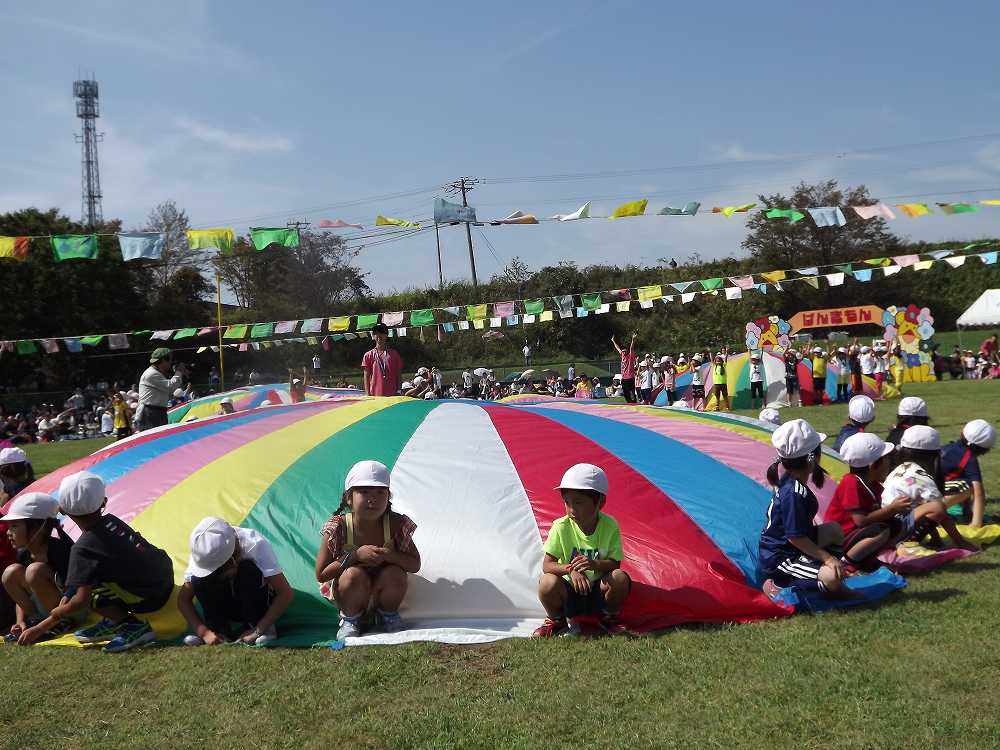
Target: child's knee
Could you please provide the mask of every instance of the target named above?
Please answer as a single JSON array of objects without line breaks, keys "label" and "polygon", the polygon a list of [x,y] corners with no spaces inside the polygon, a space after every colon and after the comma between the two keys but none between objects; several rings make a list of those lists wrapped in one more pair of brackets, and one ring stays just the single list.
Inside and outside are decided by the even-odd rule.
[{"label": "child's knee", "polygon": [[833,522],[820,524],[817,528],[817,539],[819,546],[823,547],[842,544],[844,536],[842,528],[839,523]]},{"label": "child's knee", "polygon": [[819,581],[827,591],[838,591],[842,586],[842,580],[838,579],[834,571],[828,567],[824,567],[819,571],[818,578]]},{"label": "child's knee", "polygon": [[388,565],[382,569],[379,575],[378,580],[380,588],[390,588],[394,589],[405,588],[408,582],[407,578],[407,574],[401,567],[394,565]]},{"label": "child's knee", "polygon": [[24,572],[25,579],[29,586],[34,586],[38,584],[52,579],[51,570],[46,563],[34,562],[27,566]]},{"label": "child's knee", "polygon": [[342,573],[339,578],[338,583],[338,590],[342,593],[350,591],[366,591],[370,589],[370,579],[366,571],[357,567],[352,567]]},{"label": "child's knee", "polygon": [[19,582],[25,581],[25,567],[16,563],[8,566],[2,573],[2,585],[7,586]]},{"label": "child's knee", "polygon": [[602,577],[602,585],[605,595],[620,596],[625,596],[628,592],[631,586],[631,581],[628,575],[620,569],[616,569]]}]

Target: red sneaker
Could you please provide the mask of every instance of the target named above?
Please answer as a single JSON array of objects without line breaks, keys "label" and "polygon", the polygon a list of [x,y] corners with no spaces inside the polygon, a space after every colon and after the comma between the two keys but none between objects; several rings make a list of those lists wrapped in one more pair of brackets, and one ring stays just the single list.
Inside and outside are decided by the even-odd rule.
[{"label": "red sneaker", "polygon": [[601,618],[600,623],[601,627],[605,630],[607,634],[612,636],[621,635],[628,635],[629,632],[627,628],[617,615],[606,615]]},{"label": "red sneaker", "polygon": [[762,589],[766,596],[773,600],[777,596],[781,589],[778,587],[772,579],[767,579],[763,584]]},{"label": "red sneaker", "polygon": [[533,632],[533,637],[556,637],[569,628],[565,619],[553,619],[547,617],[541,626]]}]

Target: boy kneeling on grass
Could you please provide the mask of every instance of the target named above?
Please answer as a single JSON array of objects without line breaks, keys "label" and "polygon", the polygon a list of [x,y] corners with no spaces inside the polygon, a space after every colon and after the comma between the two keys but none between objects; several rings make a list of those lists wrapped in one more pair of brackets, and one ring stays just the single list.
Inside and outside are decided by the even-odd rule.
[{"label": "boy kneeling on grass", "polygon": [[546,621],[533,633],[537,637],[581,634],[580,625],[571,618],[588,615],[599,615],[601,625],[608,634],[624,634],[626,629],[617,616],[632,585],[628,575],[620,569],[623,552],[620,528],[614,518],[599,510],[604,506],[608,490],[608,478],[603,470],[591,464],[577,464],[566,471],[558,488],[565,504],[566,514],[553,523],[544,546],[543,574],[539,583],[539,598],[547,614]]},{"label": "boy kneeling on grass", "polygon": [[[236,640],[244,644],[264,645],[277,639],[276,623],[292,601],[294,594],[279,565],[270,543],[255,530],[233,527],[221,518],[207,517],[196,526],[190,537],[191,557],[177,601],[178,608],[193,632],[183,639],[186,646],[215,645]],[[235,622],[240,624],[240,634],[234,639],[230,625]],[[196,597],[202,608],[204,619],[200,616],[194,605]]]},{"label": "boy kneeling on grass", "polygon": [[136,614],[157,612],[166,605],[173,591],[172,563],[166,552],[149,544],[141,535],[115,516],[101,511],[106,503],[104,482],[98,475],[83,471],[64,477],[60,485],[58,499],[60,508],[82,531],[71,549],[63,599],[40,624],[23,631],[18,642],[30,646],[60,622],[89,605],[104,618],[95,625],[75,631],[74,635],[82,643],[108,642],[102,650],[109,653],[121,652],[152,641],[156,637],[149,623],[136,618]]}]

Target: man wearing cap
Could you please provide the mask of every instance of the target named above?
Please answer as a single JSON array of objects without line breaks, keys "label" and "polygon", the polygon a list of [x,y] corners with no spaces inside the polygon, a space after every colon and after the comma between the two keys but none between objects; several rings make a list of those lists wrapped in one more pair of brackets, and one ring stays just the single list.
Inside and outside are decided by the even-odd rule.
[{"label": "man wearing cap", "polygon": [[941,468],[945,478],[944,501],[950,515],[963,516],[963,506],[972,506],[965,509],[965,514],[971,515],[971,527],[981,528],[984,524],[986,496],[978,458],[985,454],[995,446],[997,438],[997,431],[990,423],[982,419],[975,419],[964,425],[961,438],[945,446],[941,451]]},{"label": "man wearing cap", "polygon": [[834,450],[839,451],[845,440],[856,433],[865,432],[866,427],[875,419],[875,406],[873,400],[865,395],[857,395],[852,397],[848,405],[848,413],[849,421],[842,427],[834,444]]},{"label": "man wearing cap", "polygon": [[140,431],[168,424],[167,405],[174,390],[182,386],[184,379],[188,373],[184,364],[173,365],[171,351],[166,348],[156,348],[150,356],[150,365],[142,374],[139,384],[137,423]]},{"label": "man wearing cap", "polygon": [[372,334],[375,339],[375,346],[364,355],[361,364],[363,372],[364,388],[367,395],[372,396],[394,396],[398,394],[400,387],[400,375],[403,363],[402,359],[397,351],[387,347],[388,327],[382,323],[378,323],[372,329]]}]

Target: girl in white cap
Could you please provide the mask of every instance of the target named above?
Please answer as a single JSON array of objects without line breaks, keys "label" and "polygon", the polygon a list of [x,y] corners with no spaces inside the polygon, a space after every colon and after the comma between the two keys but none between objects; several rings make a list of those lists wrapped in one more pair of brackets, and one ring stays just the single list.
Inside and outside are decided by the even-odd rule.
[{"label": "girl in white cap", "polygon": [[962,516],[963,505],[971,505],[970,525],[979,529],[984,524],[986,496],[978,458],[993,448],[997,439],[997,431],[990,423],[982,419],[976,419],[966,424],[959,439],[945,446],[941,452],[941,466],[944,473],[944,502],[952,515]]},{"label": "girl in white cap", "polygon": [[923,399],[913,396],[909,396],[901,399],[897,409],[897,422],[890,430],[886,440],[898,447],[902,436],[906,429],[914,425],[927,425],[929,421],[929,413],[927,405]]},{"label": "girl in white cap", "polygon": [[[177,600],[177,607],[194,633],[185,637],[184,642],[188,646],[213,645],[234,641],[255,645],[264,645],[277,639],[276,624],[293,600],[294,594],[277,560],[270,543],[256,530],[232,526],[221,518],[207,517],[196,526],[190,537],[190,559]],[[193,607],[196,598],[201,606],[202,615]],[[238,625],[238,630],[231,629],[234,623]]]},{"label": "girl in white cap", "polygon": [[754,352],[750,354],[749,376],[751,405],[751,409],[757,409],[759,399],[761,408],[765,406],[764,375],[764,371],[760,354]]},{"label": "girl in white cap", "polygon": [[[7,534],[11,543],[17,550],[17,562],[6,567],[2,575],[3,587],[16,605],[16,622],[5,639],[15,643],[24,631],[42,622],[51,610],[59,606],[68,569],[72,542],[56,520],[58,501],[46,493],[30,492],[19,495],[11,504],[3,519],[7,526]],[[75,629],[76,625],[71,619],[55,623],[38,640],[45,640],[63,635]],[[54,529],[59,534],[55,537],[51,535]]]},{"label": "girl in white cap", "polygon": [[814,347],[812,351],[811,363],[812,367],[812,379],[814,396],[816,403],[820,405],[824,404],[823,398],[826,387],[827,361],[827,352],[820,347]]},{"label": "girl in white cap", "polygon": [[697,353],[692,357],[691,366],[691,372],[692,376],[691,385],[691,407],[696,410],[703,411],[705,407],[706,396],[705,392],[704,379],[701,368],[703,364],[702,355]]},{"label": "girl in white cap", "polygon": [[417,526],[408,516],[391,511],[390,473],[385,465],[376,461],[362,461],[355,464],[348,473],[340,506],[321,529],[322,542],[316,559],[316,576],[323,596],[338,606],[341,616],[338,640],[359,636],[368,625],[375,624],[385,632],[397,632],[404,627],[398,611],[408,587],[407,574],[419,572],[421,560],[412,536]]},{"label": "girl in white cap", "polygon": [[875,405],[873,400],[865,395],[856,395],[848,402],[848,422],[842,427],[834,444],[834,450],[839,451],[844,442],[851,436],[860,432],[865,432],[866,428],[875,418]]},{"label": "girl in white cap", "polygon": [[0,449],[0,497],[0,505],[4,504],[8,498],[13,497],[35,481],[33,468],[23,449],[16,447],[10,447]]},{"label": "girl in white cap", "polygon": [[608,480],[604,471],[595,465],[583,463],[570,467],[564,474],[558,488],[566,508],[566,515],[554,521],[544,544],[543,574],[539,582],[539,598],[547,614],[546,621],[533,633],[537,637],[580,634],[580,626],[573,618],[584,616],[599,616],[601,625],[607,634],[622,634],[627,631],[617,616],[631,588],[629,576],[619,568],[624,555],[619,525],[613,517],[602,512],[608,491]]},{"label": "girl in white cap", "polygon": [[[766,594],[773,598],[782,587],[793,587],[805,591],[836,595],[842,591],[845,566],[838,556],[830,550],[843,542],[843,532],[837,523],[815,524],[814,520],[819,508],[818,500],[808,486],[810,479],[819,489],[824,485],[825,474],[820,464],[824,434],[817,432],[806,420],[794,419],[780,426],[772,434],[772,444],[778,452],[778,459],[768,468],[767,477],[774,490],[759,544],[759,558],[761,570],[766,579],[763,587]],[[780,475],[779,466],[784,470]]]},{"label": "girl in white cap", "polygon": [[850,363],[848,355],[848,351],[846,347],[838,347],[836,354],[836,358],[838,367],[837,380],[837,391],[836,402],[847,402],[850,382]]}]

